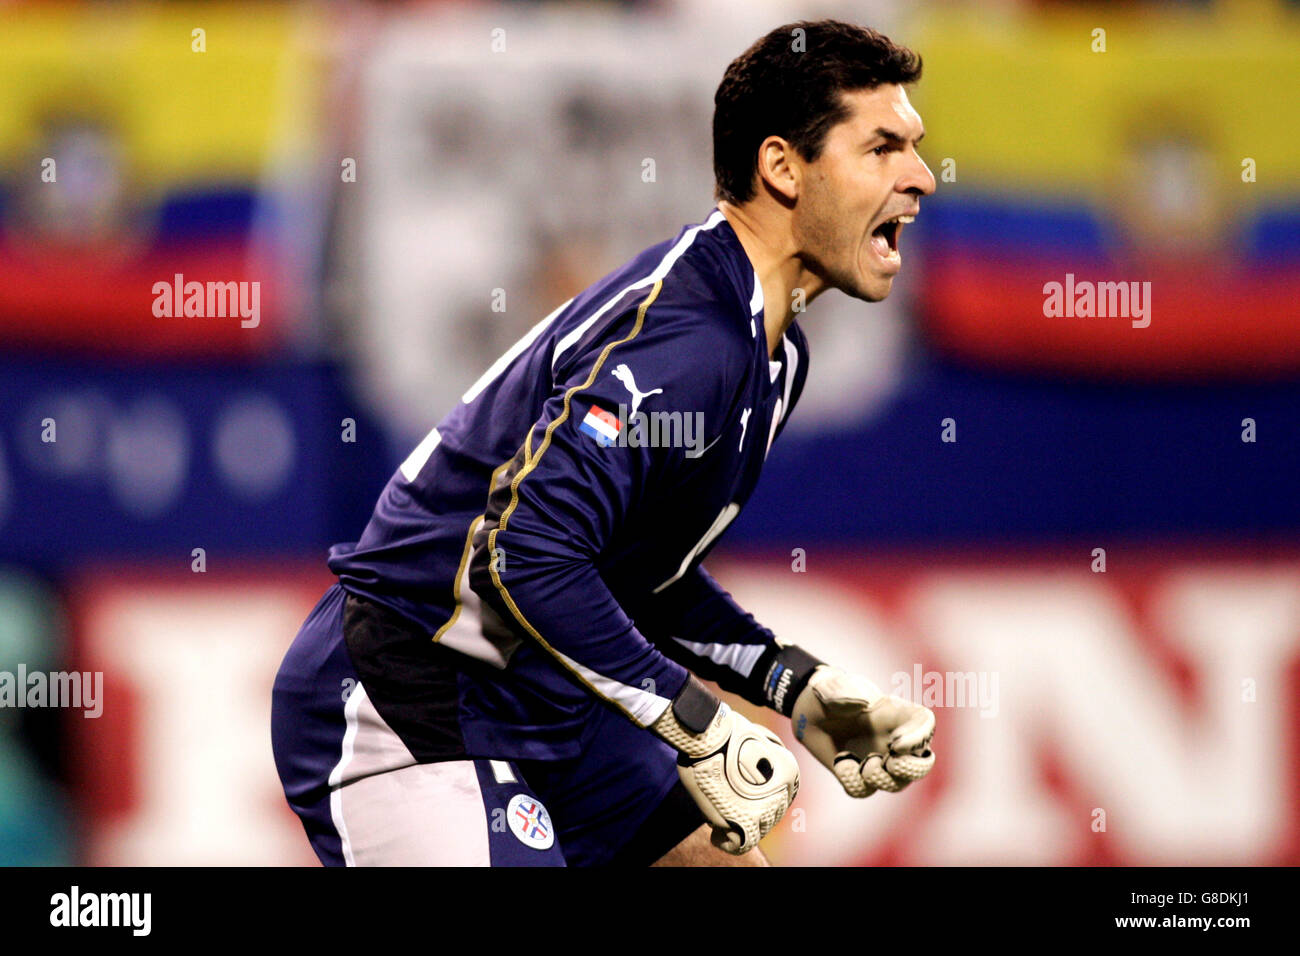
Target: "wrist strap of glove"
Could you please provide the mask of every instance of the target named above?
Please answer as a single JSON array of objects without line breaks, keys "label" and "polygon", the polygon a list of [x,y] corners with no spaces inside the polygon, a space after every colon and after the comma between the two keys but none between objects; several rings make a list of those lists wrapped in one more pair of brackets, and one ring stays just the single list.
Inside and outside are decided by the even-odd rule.
[{"label": "wrist strap of glove", "polygon": [[730,710],[692,675],[650,729],[675,748],[689,761],[705,757],[715,752],[724,745],[729,735],[726,717]]},{"label": "wrist strap of glove", "polygon": [[788,717],[792,714],[796,699],[806,686],[815,669],[825,663],[797,646],[792,645],[776,645],[760,657],[750,675],[751,684],[744,696],[752,703],[769,707]]},{"label": "wrist strap of glove", "polygon": [[703,734],[708,729],[721,705],[721,701],[711,693],[695,678],[691,676],[673,700],[671,707],[674,716],[681,727],[695,735]]}]

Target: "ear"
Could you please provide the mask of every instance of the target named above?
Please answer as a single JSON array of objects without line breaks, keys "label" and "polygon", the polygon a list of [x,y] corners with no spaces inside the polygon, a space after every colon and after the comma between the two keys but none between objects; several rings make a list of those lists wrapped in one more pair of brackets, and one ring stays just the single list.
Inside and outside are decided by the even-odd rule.
[{"label": "ear", "polygon": [[759,146],[757,161],[757,171],[759,178],[775,191],[789,201],[793,202],[798,196],[802,171],[798,157],[793,146],[781,137],[773,135],[766,138]]}]

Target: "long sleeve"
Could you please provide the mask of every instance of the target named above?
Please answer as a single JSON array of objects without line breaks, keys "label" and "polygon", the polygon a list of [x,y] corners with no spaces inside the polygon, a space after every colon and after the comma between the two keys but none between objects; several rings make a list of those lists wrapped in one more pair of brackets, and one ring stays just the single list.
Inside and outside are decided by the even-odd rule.
[{"label": "long sleeve", "polygon": [[638,614],[638,621],[644,630],[666,654],[700,676],[714,681],[725,690],[738,694],[758,704],[765,703],[757,686],[764,669],[761,665],[776,652],[779,646],[774,634],[740,606],[702,566],[697,566]]},{"label": "long sleeve", "polygon": [[555,387],[519,451],[495,476],[482,524],[474,537],[470,563],[470,586],[508,622],[536,641],[582,684],[645,727],[655,720],[688,679],[687,670],[648,641],[614,597],[596,567],[601,551],[645,497],[672,483],[685,458],[682,448],[634,447],[617,443],[620,405],[639,404],[645,409],[702,412],[719,428],[736,388],[737,364],[748,361],[745,344],[719,333],[717,326],[679,309],[653,309],[657,287],[601,340],[587,345],[576,359],[557,371]]}]

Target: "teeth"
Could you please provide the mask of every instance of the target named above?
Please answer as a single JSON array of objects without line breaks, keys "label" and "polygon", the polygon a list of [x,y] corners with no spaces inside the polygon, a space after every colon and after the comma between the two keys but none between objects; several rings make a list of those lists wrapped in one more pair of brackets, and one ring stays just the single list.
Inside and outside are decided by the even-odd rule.
[{"label": "teeth", "polygon": [[881,227],[891,224],[908,224],[915,221],[915,217],[908,215],[898,215],[882,222]]}]

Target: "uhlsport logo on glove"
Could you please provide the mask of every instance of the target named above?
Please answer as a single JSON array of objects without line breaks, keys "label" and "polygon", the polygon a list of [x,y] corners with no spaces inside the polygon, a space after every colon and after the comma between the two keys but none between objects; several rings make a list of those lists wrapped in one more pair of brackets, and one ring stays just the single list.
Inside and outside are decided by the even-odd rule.
[{"label": "uhlsport logo on glove", "polygon": [[548,850],[554,843],[554,828],[548,813],[543,805],[535,798],[525,794],[517,794],[510,801],[507,808],[507,819],[512,832],[524,845],[537,850]]}]

